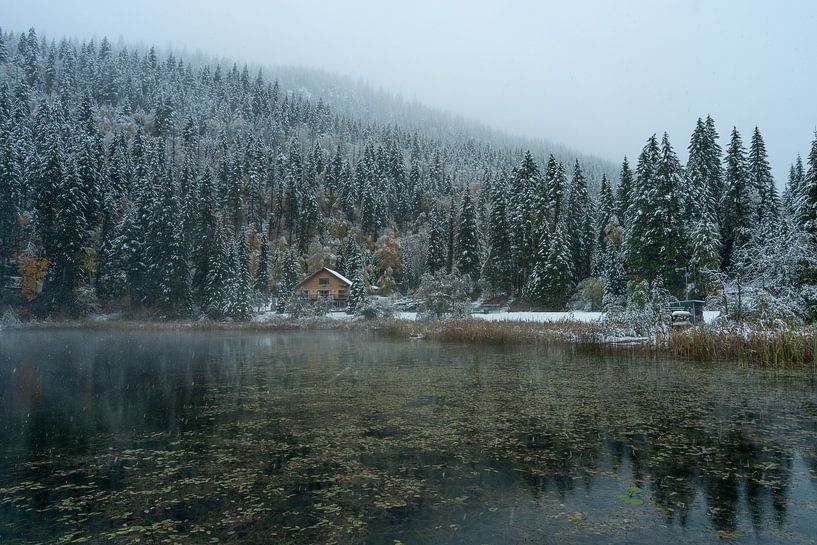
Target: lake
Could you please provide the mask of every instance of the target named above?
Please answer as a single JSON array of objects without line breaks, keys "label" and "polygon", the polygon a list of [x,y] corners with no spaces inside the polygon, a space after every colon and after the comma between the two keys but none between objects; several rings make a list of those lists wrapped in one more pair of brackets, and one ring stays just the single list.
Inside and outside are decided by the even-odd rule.
[{"label": "lake", "polygon": [[385,339],[371,334],[330,331],[272,333],[234,332],[79,331],[57,330],[0,331],[0,543],[223,543],[524,544],[605,543],[814,543],[817,539],[817,394],[813,372],[774,372],[728,364],[697,364],[619,354],[595,355],[569,347],[488,347]]}]

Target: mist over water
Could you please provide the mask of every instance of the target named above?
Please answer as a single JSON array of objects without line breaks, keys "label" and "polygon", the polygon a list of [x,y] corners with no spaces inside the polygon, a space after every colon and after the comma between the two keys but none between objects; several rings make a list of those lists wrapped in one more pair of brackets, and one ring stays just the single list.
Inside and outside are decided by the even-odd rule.
[{"label": "mist over water", "polygon": [[701,543],[726,538],[735,543],[807,543],[814,540],[813,507],[817,501],[814,416],[817,393],[801,373],[782,374],[715,364],[702,365],[619,356],[586,356],[567,348],[489,348],[387,340],[355,333],[315,332],[264,334],[235,332],[4,332],[0,363],[0,541],[14,543],[129,542],[135,537],[182,542],[301,543],[516,543],[529,541],[549,543]]}]

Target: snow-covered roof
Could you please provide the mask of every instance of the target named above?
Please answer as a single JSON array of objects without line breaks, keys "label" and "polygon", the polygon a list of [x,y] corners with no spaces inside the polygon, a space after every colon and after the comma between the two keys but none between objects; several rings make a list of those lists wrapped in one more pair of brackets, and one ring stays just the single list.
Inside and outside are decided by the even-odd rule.
[{"label": "snow-covered roof", "polygon": [[352,284],[352,281],[343,275],[336,271],[325,267],[323,268],[338,278],[342,281],[350,285]]},{"label": "snow-covered roof", "polygon": [[310,274],[305,278],[297,285],[301,285],[322,271],[326,271],[334,276],[346,284],[351,286],[353,282],[343,275],[336,271],[325,267],[323,267]]}]

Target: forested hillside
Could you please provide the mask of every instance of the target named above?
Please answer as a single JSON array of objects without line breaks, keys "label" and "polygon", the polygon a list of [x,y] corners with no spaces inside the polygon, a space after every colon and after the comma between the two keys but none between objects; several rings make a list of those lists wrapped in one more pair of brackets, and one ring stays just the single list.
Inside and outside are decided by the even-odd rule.
[{"label": "forested hillside", "polygon": [[397,99],[324,75],[290,70],[283,73],[296,92],[244,66],[206,63],[98,42],[40,40],[33,29],[23,34],[0,33],[0,285],[6,300],[39,315],[118,310],[164,316],[248,317],[253,303],[276,295],[283,311],[298,279],[324,265],[355,279],[357,291],[376,284],[381,293],[414,293],[427,273],[467,275],[471,293],[506,294],[542,307],[563,309],[573,293],[604,293],[607,308],[624,308],[643,279],[653,294],[665,288],[675,295],[720,296],[727,306],[736,292],[740,309],[748,289],[754,302],[783,303],[800,319],[811,295],[809,274],[817,187],[817,143],[806,170],[798,159],[784,199],[778,197],[759,130],[753,133],[748,156],[735,129],[723,159],[713,120],[700,121],[691,139],[689,164],[681,166],[667,137],[650,137],[633,170],[626,161],[615,177],[604,162],[558,148],[520,152],[517,139]]}]

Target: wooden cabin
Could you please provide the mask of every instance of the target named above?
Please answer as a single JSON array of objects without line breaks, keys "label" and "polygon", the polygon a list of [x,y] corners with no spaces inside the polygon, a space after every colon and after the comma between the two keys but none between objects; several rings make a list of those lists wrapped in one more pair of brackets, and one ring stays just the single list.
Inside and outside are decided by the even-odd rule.
[{"label": "wooden cabin", "polygon": [[320,296],[331,300],[336,307],[346,307],[348,302],[349,294],[352,283],[349,279],[336,271],[323,267],[309,275],[296,286],[296,293],[312,301],[316,301]]}]

